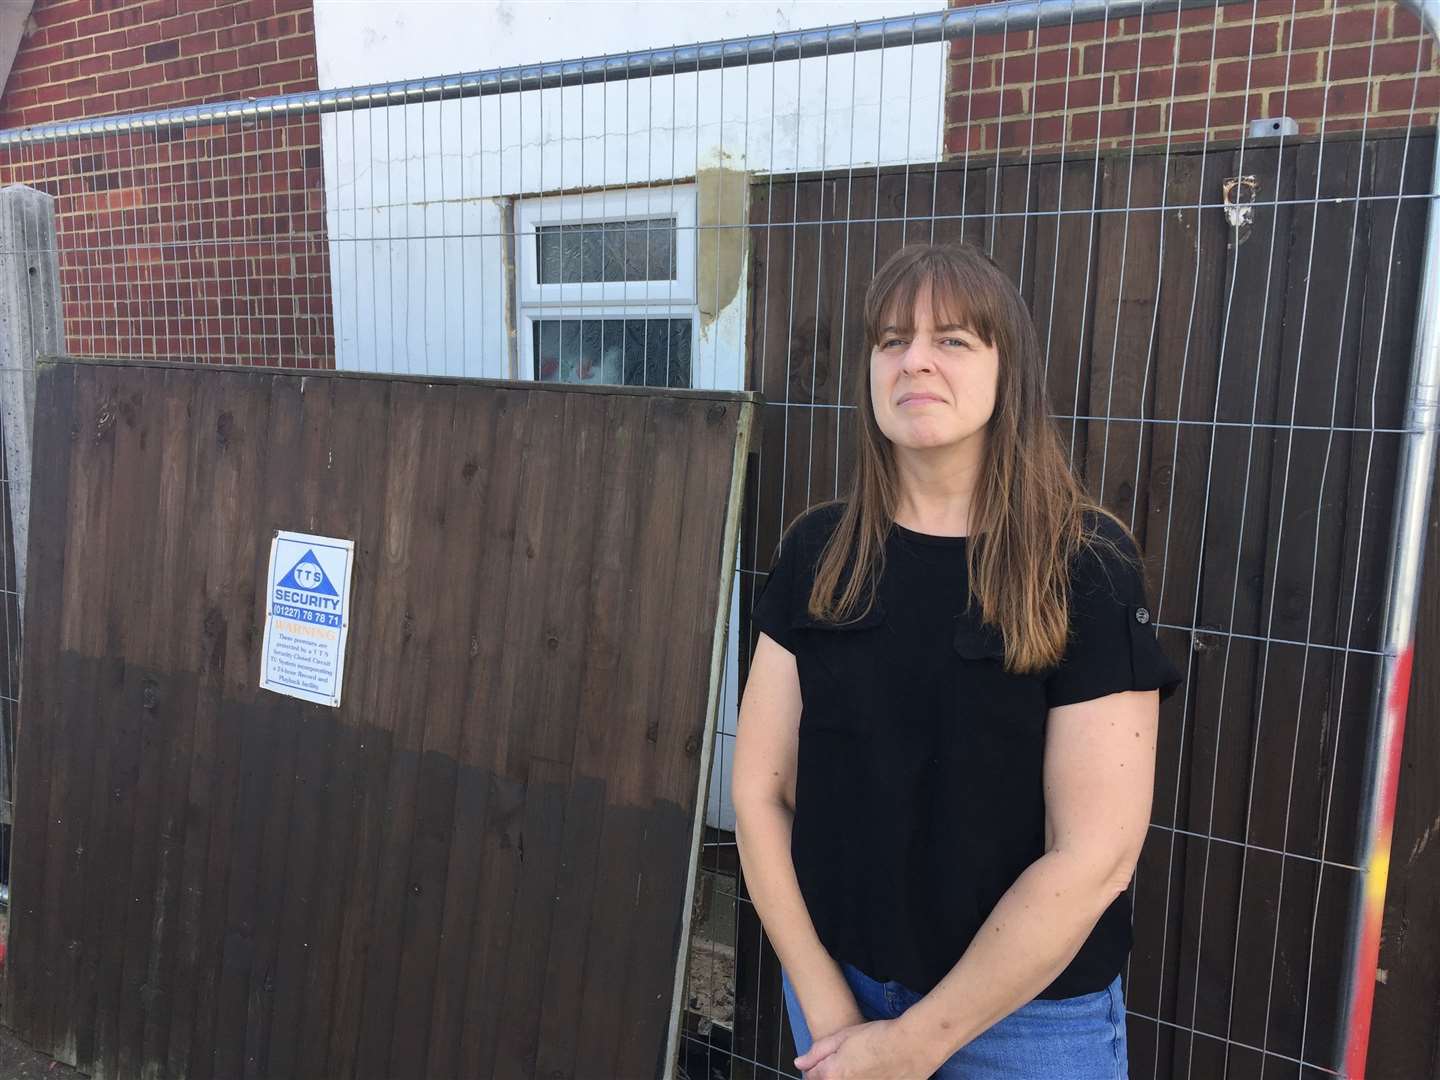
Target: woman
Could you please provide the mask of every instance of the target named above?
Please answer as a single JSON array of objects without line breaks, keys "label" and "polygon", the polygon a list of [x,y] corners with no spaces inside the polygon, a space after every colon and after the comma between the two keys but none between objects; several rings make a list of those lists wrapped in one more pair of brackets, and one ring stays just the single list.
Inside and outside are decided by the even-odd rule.
[{"label": "woman", "polygon": [[1159,701],[1181,678],[1155,641],[1138,553],[1125,527],[1090,501],[1072,474],[1048,413],[1039,345],[1023,301],[1005,275],[981,252],[963,245],[906,247],[881,267],[865,298],[869,378],[860,381],[857,466],[850,499],[805,513],[787,532],[752,617],[760,632],[741,708],[734,765],[737,842],[750,894],[780,960],[799,1067],[809,1079],[939,1077],[972,1080],[1112,1080],[1126,1076],[1125,1022],[1119,975],[1131,943],[1128,885],[1148,827]]}]

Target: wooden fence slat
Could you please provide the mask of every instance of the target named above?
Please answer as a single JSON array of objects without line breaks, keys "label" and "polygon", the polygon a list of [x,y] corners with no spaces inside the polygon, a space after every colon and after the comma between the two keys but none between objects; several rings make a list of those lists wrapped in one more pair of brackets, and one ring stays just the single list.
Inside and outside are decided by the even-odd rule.
[{"label": "wooden fence slat", "polygon": [[[1045,165],[1036,170],[1036,201],[1042,215],[1035,225],[1036,271],[1031,310],[1045,366],[1050,405],[1071,460],[1076,460],[1076,437],[1085,430],[1072,418],[1083,410],[1081,369],[1093,335],[1092,296],[1097,284],[1094,217],[1079,212],[1092,204],[1097,165],[1092,161]],[[1083,454],[1084,442],[1079,442],[1079,453]]]},{"label": "wooden fence slat", "polygon": [[[37,1012],[53,1005],[44,995],[45,982],[34,974],[41,943],[46,835],[53,768],[54,735],[63,684],[58,671],[36,663],[41,649],[59,653],[61,634],[59,603],[30,604],[26,632],[33,648],[24,658],[25,713],[17,723],[15,806],[14,820],[40,823],[24,833],[12,829],[10,930],[4,1001],[5,1023],[15,1029],[30,1030]],[[37,375],[32,515],[54,522],[61,519],[70,500],[73,442],[63,421],[74,413],[77,390],[75,371],[47,365]],[[41,530],[31,530],[30,574],[63,580],[67,537],[60,535],[43,536]],[[67,910],[66,935],[73,941],[73,914]]]},{"label": "wooden fence slat", "polygon": [[[453,387],[405,386],[392,392],[392,433],[400,432],[408,451],[400,459],[392,455],[386,497],[387,575],[402,583],[393,594],[394,605],[378,617],[395,621],[394,682],[380,704],[392,719],[383,724],[392,736],[382,815],[377,821],[379,840],[367,933],[371,937],[394,933],[402,917],[423,736],[426,675],[438,633],[436,605],[448,583],[440,559],[445,487],[444,460],[448,456],[457,390]],[[388,1064],[400,957],[396,948],[371,948],[366,959],[355,1076],[383,1076]],[[405,499],[397,498],[397,485],[407,488]]]},{"label": "wooden fence slat", "polygon": [[[93,760],[73,762],[63,748],[81,740],[95,740],[95,715],[108,704],[101,696],[103,667],[93,658],[106,631],[103,615],[108,590],[79,590],[57,606],[60,610],[61,695],[73,695],[84,704],[78,709],[57,711],[49,716],[59,752],[51,757],[50,803],[47,811],[45,875],[40,956],[50,955],[44,993],[36,997],[41,1020],[32,1028],[34,1042],[68,1063],[76,1063],[81,1035],[67,1012],[80,970],[81,950],[76,944],[86,940],[80,925],[86,893],[79,875],[107,851],[103,844],[86,842],[93,829],[90,804],[84,797],[94,783]],[[61,543],[67,548],[71,579],[78,579],[84,562],[104,561],[114,539],[102,517],[103,493],[111,480],[115,450],[114,419],[119,410],[108,409],[101,384],[86,380],[75,398],[90,420],[75,434],[94,439],[104,449],[89,469],[71,473],[68,485],[81,516]],[[23,968],[23,953],[14,962]],[[99,948],[92,939],[87,948]]]},{"label": "wooden fence slat", "polygon": [[[500,639],[486,629],[506,623],[506,610],[493,604],[472,606],[468,632],[460,641],[469,658],[459,704],[474,721],[457,732],[453,822],[448,851],[439,949],[433,986],[426,1066],[432,1076],[457,1076],[468,966],[481,869],[492,772],[485,734],[487,712],[479,708],[485,687],[489,686]],[[471,532],[480,548],[489,548],[503,540],[505,528],[513,521],[518,482],[512,471],[498,467],[500,449],[519,444],[528,418],[527,396],[519,391],[502,394],[465,393],[457,404],[460,479],[466,483],[465,508],[456,527]],[[502,560],[477,561],[469,591],[476,596],[496,596],[499,577],[506,568]]]},{"label": "wooden fence slat", "polygon": [[[184,700],[177,709],[172,705],[174,729],[165,764],[152,920],[147,951],[143,1027],[139,1036],[139,1060],[152,1068],[165,1060],[171,1014],[175,1006],[174,988],[187,808],[189,803],[195,720],[199,702],[200,640],[197,634],[182,635],[162,649],[161,669],[190,675]],[[175,611],[182,597],[198,594],[202,590],[203,554],[209,546],[212,516],[193,512],[194,472],[199,433],[187,421],[196,378],[194,371],[167,372],[167,393],[162,421],[165,444],[161,454],[160,518],[187,521],[188,529],[167,531],[162,540],[161,564],[174,569],[157,587],[154,600],[156,612]]]},{"label": "wooden fence slat", "polygon": [[[617,990],[616,973],[624,969],[632,928],[626,916],[627,893],[617,890],[597,890],[583,905],[583,918],[551,942],[552,955],[582,927],[589,927],[580,947],[581,977],[573,1015],[551,1012],[542,1017],[542,1033],[571,1024],[574,1033],[557,1046],[545,1045],[540,1060],[572,1058],[575,1077],[613,1076],[622,1000]],[[629,751],[612,719],[614,689],[604,671],[590,662],[581,686],[573,766],[579,784],[598,779],[606,784],[606,805],[594,824],[595,863],[618,881],[633,881],[641,848],[641,835],[631,828],[611,794],[609,780],[616,772],[618,759]],[[637,575],[645,573],[645,556],[621,560],[616,553],[617,540],[630,535],[645,504],[627,506],[611,495],[603,500],[597,534],[607,540],[597,546],[597,553],[607,552],[614,565],[596,565],[605,584],[594,600],[598,619],[588,645],[599,654],[606,652],[605,641],[619,641],[639,617]],[[628,476],[652,476],[654,444],[647,413],[613,417],[609,425],[613,464],[602,480],[607,492],[618,492]]]},{"label": "wooden fence slat", "polygon": [[[246,1001],[243,1068],[245,1077],[267,1076],[272,1047],[272,1026],[280,980],[282,923],[288,915],[304,916],[305,867],[313,864],[314,847],[307,847],[298,866],[290,857],[298,845],[297,832],[308,831],[314,814],[306,794],[306,775],[319,767],[317,760],[333,715],[329,708],[287,698],[275,744],[272,791],[257,874],[259,881],[253,958]],[[332,383],[300,384],[297,438],[290,438],[288,422],[280,439],[270,439],[264,518],[273,528],[353,538],[353,531],[341,525],[335,506],[323,489],[333,474],[336,453],[352,448],[357,434],[344,423],[334,424]],[[272,411],[277,397],[278,384],[272,392]]]},{"label": "wooden fence slat", "polygon": [[[77,1026],[82,1033],[93,1029],[94,1049],[90,1072],[106,1078],[118,1075],[119,1031],[126,921],[130,894],[130,851],[140,766],[141,717],[145,714],[145,701],[157,690],[149,673],[123,659],[135,647],[143,656],[148,650],[152,628],[142,613],[149,598],[140,590],[141,571],[116,576],[102,609],[76,610],[78,639],[100,631],[106,636],[100,655],[108,655],[99,701],[98,752],[91,807],[92,819],[104,819],[97,846],[101,857],[83,886],[90,891],[99,880],[112,886],[98,890],[86,936],[92,947],[88,960],[85,998]],[[97,407],[94,419],[97,431],[104,426],[111,448],[111,477],[105,487],[91,492],[91,519],[84,528],[93,541],[113,544],[112,553],[126,552],[131,564],[144,558],[137,544],[143,522],[152,511],[148,497],[155,470],[144,461],[141,434],[136,428],[141,403],[123,389],[114,371],[94,372]],[[67,581],[66,597],[84,592],[90,571],[75,563],[76,576]],[[105,548],[96,548],[92,565],[108,565]],[[127,512],[121,516],[108,513],[115,505]]]},{"label": "wooden fence slat", "polygon": [[[401,925],[401,952],[390,1055],[390,1074],[432,1074],[426,1060],[432,1033],[432,1006],[437,988],[435,974],[444,938],[449,864],[459,819],[457,793],[461,741],[465,728],[466,691],[473,674],[477,637],[493,624],[492,615],[473,602],[482,560],[476,556],[476,539],[483,534],[486,483],[494,468],[481,472],[481,462],[492,460],[496,452],[497,396],[471,393],[462,388],[457,393],[450,451],[440,467],[445,487],[445,514],[440,561],[451,573],[437,602],[438,631],[429,674],[413,836]],[[434,1075],[454,1075],[453,1059]]]},{"label": "wooden fence slat", "polygon": [[153,993],[148,978],[160,842],[159,829],[171,747],[176,743],[179,727],[194,710],[197,687],[192,668],[166,665],[166,609],[158,607],[159,591],[147,584],[186,571],[176,544],[147,544],[149,524],[180,507],[184,476],[169,460],[186,456],[179,448],[188,433],[168,430],[163,412],[147,408],[142,391],[120,396],[121,447],[133,440],[136,445],[130,460],[124,460],[118,446],[115,465],[117,480],[122,470],[136,476],[137,490],[127,494],[120,484],[110,490],[110,498],[127,498],[131,527],[122,541],[131,561],[129,604],[118,615],[142,628],[137,648],[144,660],[132,666],[138,698],[131,702],[137,759],[132,815],[129,826],[129,870],[118,891],[123,899],[115,931],[119,970],[115,1036],[117,1050],[115,1074],[127,1079],[141,1075],[145,1013]]},{"label": "wooden fence slat", "polygon": [[[258,500],[264,480],[269,417],[269,385],[262,376],[236,376],[244,382],[201,381],[193,414],[199,440],[194,505],[215,516],[200,600],[201,680],[186,827],[185,862],[177,988],[167,1057],[169,1071],[201,1080],[213,1074],[216,977],[223,958],[226,874],[230,865],[232,828],[240,788],[242,737],[247,726],[245,702],[254,700],[252,661],[259,645],[247,631],[254,616],[250,605],[261,594],[268,549],[255,534],[234,528],[233,507]],[[240,623],[235,598],[244,604],[245,623]]]},{"label": "wooden fence slat", "polygon": [[[309,948],[303,973],[287,974],[283,959],[293,951],[291,934],[282,932],[282,968],[276,996],[270,1062],[272,1075],[287,1075],[286,1063],[298,1057],[299,1068],[288,1070],[304,1077],[323,1073],[332,1036],[332,1004],[335,1000],[345,893],[356,856],[359,812],[363,802],[367,757],[378,741],[365,723],[339,724],[333,738],[333,757],[324,795],[318,851],[295,851],[298,859],[316,862],[312,919],[294,924],[308,935]],[[355,556],[350,648],[355,656],[369,655],[379,631],[373,612],[378,590],[361,582],[374,582],[383,551],[384,503],[380,500],[362,497],[387,470],[388,441],[376,436],[386,428],[389,411],[389,385],[368,381],[346,390],[354,416],[337,445],[324,513],[340,514],[353,521]],[[346,694],[359,696],[362,710],[366,705],[359,679],[347,685]],[[330,386],[332,399],[342,388]]]},{"label": "wooden fence slat", "polygon": [[[1213,403],[1218,377],[1220,317],[1218,307],[1229,233],[1222,215],[1199,210],[1206,192],[1215,191],[1234,164],[1229,154],[1183,156],[1172,160],[1166,190],[1167,211],[1156,342],[1154,416],[1178,421],[1156,425],[1149,478],[1149,515],[1142,539],[1149,569],[1149,584],[1158,622],[1184,628],[1193,622],[1200,570],[1205,508],[1204,489],[1208,472],[1213,430],[1199,423],[1180,423],[1181,418],[1199,420]],[[1134,943],[1125,993],[1138,1012],[1161,1017],[1176,1016],[1176,994],[1184,976],[1181,965],[1183,893],[1189,844],[1173,830],[1188,810],[1195,745],[1195,698],[1190,689],[1182,686],[1162,709],[1152,818],[1167,831],[1152,832],[1136,874],[1134,893]],[[1132,1068],[1143,1074],[1173,1054],[1174,1029],[1151,1022],[1130,1022]],[[1160,630],[1161,644],[1187,675],[1196,660],[1191,635],[1183,630]]]},{"label": "wooden fence slat", "polygon": [[[480,636],[476,663],[487,674],[473,692],[471,708],[481,723],[467,734],[463,756],[470,795],[461,805],[471,807],[479,838],[465,982],[456,986],[463,1021],[457,1046],[460,1076],[490,1076],[496,1066],[499,1016],[505,993],[505,943],[494,930],[509,923],[515,908],[520,867],[518,855],[525,786],[505,771],[509,731],[504,721],[508,690],[497,673],[501,665],[503,639],[493,634]],[[525,532],[519,527],[522,507],[531,490],[531,470],[538,459],[527,450],[538,439],[542,418],[534,391],[507,401],[507,444],[524,449],[519,466],[491,478],[486,500],[497,512],[487,514],[486,539],[495,549],[484,569],[478,595],[492,598],[496,613],[508,625],[525,600],[511,586],[516,559],[524,559]]]}]

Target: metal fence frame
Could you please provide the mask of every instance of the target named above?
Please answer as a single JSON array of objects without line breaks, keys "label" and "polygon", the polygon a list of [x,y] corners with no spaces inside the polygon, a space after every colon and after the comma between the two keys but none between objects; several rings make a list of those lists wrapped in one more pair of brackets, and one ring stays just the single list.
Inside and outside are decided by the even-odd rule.
[{"label": "metal fence frame", "polygon": [[[1340,1034],[1341,1059],[1350,1075],[1363,1076],[1368,1048],[1387,878],[1411,672],[1425,538],[1434,483],[1440,403],[1440,200],[1440,150],[1438,146],[1433,168],[1422,281],[1409,384],[1406,425],[1410,433],[1402,445],[1397,482],[1397,507],[1391,545],[1391,560],[1383,634],[1384,654],[1374,693],[1362,820],[1361,875],[1357,875],[1352,903],[1351,961]],[[1440,0],[1400,0],[1417,11],[1423,27],[1440,43]]]},{"label": "metal fence frame", "polygon": [[[74,139],[155,132],[237,121],[290,118],[715,70],[937,42],[1022,27],[1044,27],[1217,6],[1239,0],[1001,0],[995,3],[912,16],[539,64],[514,66],[463,74],[87,119],[0,132],[0,150]],[[1373,696],[1363,810],[1361,873],[1357,874],[1351,913],[1349,968],[1338,1054],[1348,1075],[1364,1075],[1402,745],[1429,503],[1434,491],[1437,443],[1440,438],[1440,212],[1440,155],[1437,151],[1432,178],[1420,301],[1407,393],[1407,420],[1396,484],[1397,506],[1391,541],[1381,666]],[[1423,28],[1440,43],[1440,0],[1396,0],[1418,13]]]}]

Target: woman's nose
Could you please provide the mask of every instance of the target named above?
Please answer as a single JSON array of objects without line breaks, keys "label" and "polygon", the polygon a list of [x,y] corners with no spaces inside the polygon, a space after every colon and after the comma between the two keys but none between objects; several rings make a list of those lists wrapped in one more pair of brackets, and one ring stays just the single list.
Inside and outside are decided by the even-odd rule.
[{"label": "woman's nose", "polygon": [[903,368],[908,372],[933,370],[934,360],[932,349],[929,343],[917,339],[912,342],[905,352]]}]

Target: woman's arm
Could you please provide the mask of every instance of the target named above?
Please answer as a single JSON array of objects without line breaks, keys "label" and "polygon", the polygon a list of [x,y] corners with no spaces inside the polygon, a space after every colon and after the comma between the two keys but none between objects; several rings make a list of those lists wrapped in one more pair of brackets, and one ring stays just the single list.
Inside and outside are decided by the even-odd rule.
[{"label": "woman's arm", "polygon": [[959,1049],[1047,987],[1072,960],[1107,907],[1128,887],[1147,831],[1152,800],[1159,694],[1152,690],[1123,692],[1052,708],[1048,715],[1044,768],[1047,851],[1020,875],[995,906],[958,962],[935,988],[885,1030],[873,1024],[840,1032],[796,1060],[812,1077],[865,1076],[900,1063],[920,1076],[927,1075]]},{"label": "woman's arm", "polygon": [[819,939],[800,892],[790,852],[801,699],[795,657],[762,632],[752,660],[740,709],[733,767],[733,799],[736,815],[736,841],[747,888],[767,935],[790,978],[813,1036],[817,1039],[863,1020],[844,975]]}]

